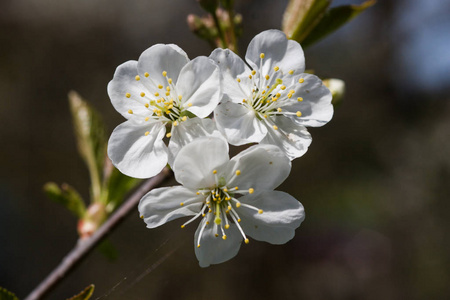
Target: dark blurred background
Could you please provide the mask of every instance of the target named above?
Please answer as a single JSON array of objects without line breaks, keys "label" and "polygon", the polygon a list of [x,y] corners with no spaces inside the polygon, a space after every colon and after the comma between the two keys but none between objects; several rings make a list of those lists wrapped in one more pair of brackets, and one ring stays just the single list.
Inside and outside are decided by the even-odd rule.
[{"label": "dark blurred background", "polygon": [[[450,299],[450,205],[450,95],[450,2],[438,0],[379,0],[377,4],[333,35],[305,51],[307,67],[323,77],[341,78],[347,83],[347,91],[343,104],[336,110],[333,120],[325,127],[311,130],[314,140],[306,155],[294,161],[291,176],[279,189],[290,193],[302,202],[306,210],[306,220],[296,232],[295,238],[285,245],[277,246],[255,241],[241,247],[240,253],[231,261],[204,269],[200,268],[194,254],[193,237],[196,225],[180,230],[181,219],[154,230],[147,230],[135,211],[109,238],[119,255],[113,263],[95,249],[47,298],[64,300],[93,282],[97,287],[93,299],[292,299]],[[202,14],[195,0],[65,0],[1,0],[0,5],[0,167],[0,284],[23,298],[55,267],[76,242],[76,219],[66,210],[45,197],[41,188],[46,181],[66,182],[76,187],[87,200],[89,193],[88,172],[77,153],[67,98],[68,90],[75,89],[102,113],[110,131],[124,120],[110,105],[106,89],[116,67],[124,61],[138,58],[141,52],[155,43],[177,43],[192,58],[210,53],[207,43],[190,34],[185,22],[188,13]],[[243,54],[252,36],[266,29],[279,28],[287,0],[236,0],[238,12],[244,16],[244,32],[239,48]],[[334,5],[361,2],[335,0]]]}]

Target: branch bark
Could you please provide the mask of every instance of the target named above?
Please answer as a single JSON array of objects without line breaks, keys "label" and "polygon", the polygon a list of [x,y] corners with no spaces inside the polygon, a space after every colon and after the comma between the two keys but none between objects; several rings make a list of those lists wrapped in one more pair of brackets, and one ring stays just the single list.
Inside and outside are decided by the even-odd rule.
[{"label": "branch bark", "polygon": [[36,300],[40,299],[54,288],[58,282],[66,276],[78,262],[86,256],[102,239],[108,235],[110,231],[118,225],[132,210],[136,208],[140,200],[147,192],[163,183],[168,177],[169,179],[170,171],[166,168],[157,175],[149,179],[142,184],[107,220],[90,238],[83,240],[79,240],[74,248],[66,255],[58,266],[24,299],[27,300]]}]

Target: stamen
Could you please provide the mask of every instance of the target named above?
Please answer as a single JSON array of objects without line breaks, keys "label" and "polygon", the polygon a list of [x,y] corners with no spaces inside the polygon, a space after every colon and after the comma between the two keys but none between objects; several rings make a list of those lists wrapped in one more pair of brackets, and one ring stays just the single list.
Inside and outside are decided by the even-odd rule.
[{"label": "stamen", "polygon": [[145,72],[144,75],[145,77],[149,77],[149,73],[147,72]]},{"label": "stamen", "polygon": [[129,97],[130,99],[131,95],[130,93],[126,93],[125,95],[128,99]]},{"label": "stamen", "polygon": [[165,71],[163,71],[162,74],[165,78],[167,76],[167,72]]},{"label": "stamen", "polygon": [[148,136],[149,135],[149,131],[146,131],[145,134],[145,136]]},{"label": "stamen", "polygon": [[262,60],[265,56],[265,54],[263,53],[262,54],[261,52],[260,57]]},{"label": "stamen", "polygon": [[301,83],[305,82],[304,81],[304,78],[300,78],[298,82]]},{"label": "stamen", "polygon": [[133,112],[130,108],[128,111],[129,114],[133,114]]},{"label": "stamen", "polygon": [[301,117],[302,113],[299,111],[296,112],[297,117]]},{"label": "stamen", "polygon": [[140,80],[140,76],[138,75],[136,75],[135,78],[136,81],[139,81]]}]

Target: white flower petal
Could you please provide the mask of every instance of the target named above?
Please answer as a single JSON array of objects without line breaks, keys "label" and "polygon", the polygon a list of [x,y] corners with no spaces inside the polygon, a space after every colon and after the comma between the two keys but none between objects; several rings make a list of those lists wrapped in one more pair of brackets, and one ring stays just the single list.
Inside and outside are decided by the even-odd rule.
[{"label": "white flower petal", "polygon": [[168,163],[172,166],[175,158],[182,147],[188,144],[197,138],[202,137],[215,137],[220,138],[226,141],[225,138],[217,128],[214,121],[210,119],[191,118],[184,121],[180,122],[178,126],[172,127],[171,136],[168,147],[169,152],[169,156]]},{"label": "white flower petal", "polygon": [[267,133],[267,129],[261,121],[257,119],[253,110],[248,109],[242,105],[231,102],[225,102],[220,104],[219,104],[214,112],[214,116],[217,123],[217,127],[224,133],[229,143],[233,145],[241,145],[254,142],[259,142],[264,138]]},{"label": "white flower petal", "polygon": [[201,209],[204,203],[204,196],[199,196],[193,191],[181,186],[176,186],[174,187],[168,187],[153,189],[143,197],[140,201],[138,208],[140,214],[143,218],[148,228],[154,228],[173,220],[182,217],[196,215]]},{"label": "white flower petal", "polygon": [[197,57],[184,66],[180,73],[176,86],[178,94],[182,96],[182,103],[193,104],[187,110],[193,113],[199,117],[204,118],[210,115],[219,102],[221,96],[220,71],[218,66],[210,59],[206,57]]},{"label": "white flower petal", "polygon": [[187,187],[196,189],[210,187],[215,185],[215,178],[212,171],[229,161],[228,150],[228,144],[222,139],[211,137],[203,137],[195,140],[181,149],[174,161],[173,168],[176,180],[183,185]]},{"label": "white flower petal", "polygon": [[[167,148],[162,140],[165,133],[165,127],[162,123],[158,123],[139,125],[134,124],[129,120],[116,127],[111,136],[108,143],[108,154],[114,165],[123,173],[129,176],[139,178],[146,178],[151,177],[159,173],[167,163],[168,156],[167,152]],[[148,130],[149,134],[145,135]]]},{"label": "white flower petal", "polygon": [[[245,80],[251,72],[250,68],[245,63],[240,57],[230,50],[217,48],[213,51],[209,57],[217,63],[223,76],[222,84],[223,88],[223,93],[232,101],[236,103],[240,103],[250,95],[252,86],[251,83]],[[241,83],[237,82],[238,77],[241,81]]]},{"label": "white flower petal", "polygon": [[[242,190],[252,188],[258,193],[263,190],[265,191],[272,190],[280,185],[289,175],[291,168],[291,163],[282,150],[276,146],[272,145],[255,145],[241,152],[232,158],[227,166],[227,183],[230,188],[236,186],[237,186]],[[235,174],[239,170],[240,176]]]},{"label": "white flower petal", "polygon": [[195,253],[201,267],[207,267],[213,264],[218,264],[227,261],[235,256],[239,251],[242,240],[242,237],[235,224],[230,224],[230,228],[225,230],[227,237],[225,241],[220,234],[217,238],[214,234],[214,222],[211,214],[208,214],[209,220],[209,225],[207,225],[203,231],[200,241],[200,247],[198,247],[198,239],[201,228],[202,228],[207,220],[204,217],[195,233],[194,240]]},{"label": "white flower petal", "polygon": [[[182,49],[175,45],[171,45],[157,44],[144,51],[139,58],[137,67],[140,78],[143,84],[147,84],[152,87],[159,84],[163,85],[165,88],[168,84],[168,78],[172,78],[174,85],[177,82],[180,71],[189,61],[189,60],[186,54]],[[162,75],[163,70],[167,72],[166,77]],[[145,73],[149,73],[149,77],[145,77]]]},{"label": "white flower petal", "polygon": [[[144,106],[145,102],[140,95],[141,92],[148,93],[148,89],[139,82],[135,80],[137,73],[137,61],[127,61],[117,67],[113,78],[108,85],[108,94],[115,109],[126,118],[129,119],[136,115],[148,115],[149,113],[148,109]],[[133,114],[129,113],[130,108],[133,112]]]},{"label": "white flower petal", "polygon": [[294,197],[286,193],[278,191],[269,191],[254,196],[250,195],[239,198],[240,202],[249,204],[264,211],[260,215],[257,210],[251,209],[243,205],[238,209],[238,213],[242,220],[240,224],[246,234],[256,240],[268,242],[272,244],[283,244],[290,240],[294,237],[296,228],[298,228],[305,217],[304,209],[301,203],[297,201]]},{"label": "white flower petal", "polygon": [[[284,107],[283,110],[296,113],[297,111],[301,111],[301,117],[291,117],[295,122],[300,125],[316,127],[325,125],[329,121],[330,121],[333,115],[333,105],[331,104],[332,96],[330,91],[317,76],[309,74],[303,74],[298,78],[303,78],[304,82],[300,84],[298,83],[294,86],[293,86],[296,91],[292,97],[293,101],[290,101],[290,104]],[[302,98],[302,102],[297,100],[298,96]]]},{"label": "white flower petal", "polygon": [[265,138],[261,142],[261,144],[270,144],[275,145],[281,148],[290,159],[292,160],[303,155],[307,150],[312,141],[311,135],[309,133],[306,128],[295,123],[289,118],[282,116],[277,116],[274,123],[278,126],[278,130],[273,129],[272,127],[268,126],[268,132]]},{"label": "white flower petal", "polygon": [[[253,38],[248,47],[245,59],[253,69],[256,69],[260,71],[262,76],[273,74],[274,70],[273,69],[276,65],[281,70],[277,71],[282,75],[288,75],[290,70],[293,70],[295,74],[303,73],[305,68],[305,63],[304,54],[300,44],[295,41],[287,39],[284,33],[278,30],[268,30],[259,34]],[[264,53],[262,68],[260,68],[260,53]]]}]

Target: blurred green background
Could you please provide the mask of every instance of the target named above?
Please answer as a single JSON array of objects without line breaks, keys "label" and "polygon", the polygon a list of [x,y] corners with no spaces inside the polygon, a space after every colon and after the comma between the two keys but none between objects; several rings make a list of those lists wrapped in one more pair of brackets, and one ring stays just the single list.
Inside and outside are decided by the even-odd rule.
[{"label": "blurred green background", "polygon": [[[450,95],[450,2],[437,0],[379,0],[377,4],[327,39],[306,50],[306,66],[320,76],[344,79],[348,92],[331,122],[323,128],[311,129],[314,141],[306,155],[294,161],[291,176],[279,189],[290,193],[302,202],[306,210],[306,220],[296,232],[295,238],[285,245],[277,246],[255,241],[241,247],[239,254],[231,261],[204,269],[200,268],[194,254],[193,237],[196,225],[180,230],[181,219],[154,230],[147,230],[136,210],[109,238],[119,255],[113,263],[95,249],[47,298],[65,299],[92,283],[96,284],[95,299],[450,299],[450,204]],[[23,298],[55,267],[77,241],[76,220],[67,210],[47,199],[41,189],[47,181],[66,182],[77,188],[87,200],[89,192],[88,172],[77,153],[67,98],[68,90],[75,89],[102,113],[110,132],[123,120],[110,104],[106,89],[116,67],[124,61],[137,59],[142,51],[155,43],[176,43],[192,58],[210,53],[207,43],[196,38],[184,23],[188,13],[203,14],[194,0],[65,0],[2,0],[0,4],[0,159],[0,284]],[[279,28],[287,0],[237,0],[237,10],[244,18],[244,34],[240,42],[241,54],[254,35],[266,29]],[[336,0],[333,5],[359,2]]]}]

